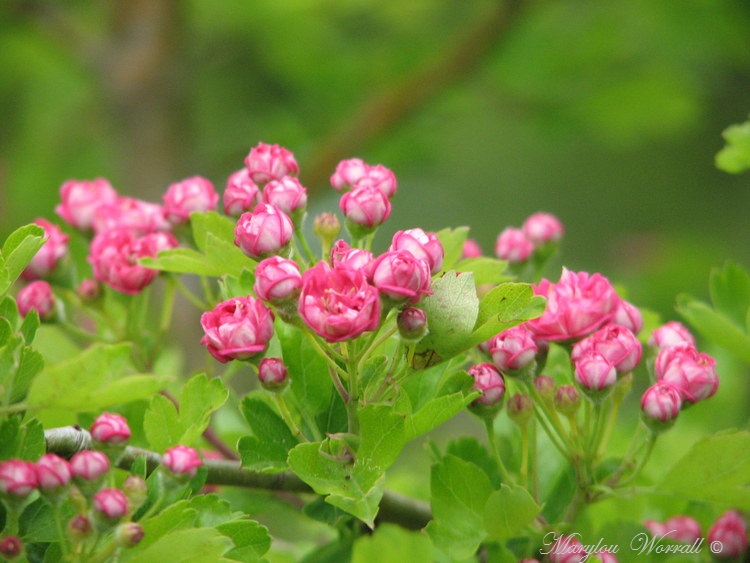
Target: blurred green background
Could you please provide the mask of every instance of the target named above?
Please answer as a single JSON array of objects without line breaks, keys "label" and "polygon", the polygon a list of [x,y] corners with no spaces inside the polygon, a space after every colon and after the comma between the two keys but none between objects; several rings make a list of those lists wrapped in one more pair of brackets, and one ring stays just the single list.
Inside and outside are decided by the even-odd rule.
[{"label": "blurred green background", "polygon": [[539,209],[557,214],[568,228],[560,262],[574,269],[598,270],[628,287],[630,300],[671,316],[676,292],[706,295],[708,270],[730,258],[750,265],[749,176],[734,177],[714,169],[713,156],[722,147],[721,130],[750,113],[750,3],[743,0],[684,0],[677,2],[594,0],[505,1],[483,0],[215,0],[211,2],[168,0],[45,1],[5,0],[0,5],[0,235],[39,216],[52,216],[61,183],[69,178],[107,177],[122,192],[158,201],[169,183],[196,174],[211,178],[222,191],[228,174],[241,167],[245,154],[259,141],[282,144],[296,153],[314,212],[338,207],[327,179],[339,159],[356,156],[394,169],[400,183],[387,235],[400,228],[469,225],[485,252],[491,252],[497,232]]}]

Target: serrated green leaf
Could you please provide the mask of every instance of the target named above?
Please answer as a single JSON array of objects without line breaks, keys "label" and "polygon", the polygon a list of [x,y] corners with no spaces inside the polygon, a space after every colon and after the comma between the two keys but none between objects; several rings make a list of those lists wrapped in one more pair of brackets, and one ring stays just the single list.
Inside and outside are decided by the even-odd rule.
[{"label": "serrated green leaf", "polygon": [[511,487],[506,484],[502,484],[500,489],[493,492],[487,500],[484,513],[485,521],[485,527],[490,538],[496,540],[509,539],[521,532],[528,524],[532,523],[541,510],[529,492],[521,486],[515,485]]},{"label": "serrated green leaf", "polygon": [[163,536],[143,550],[136,553],[126,550],[122,552],[121,560],[136,563],[152,563],[156,561],[168,561],[172,563],[204,563],[209,561],[225,563],[230,560],[222,556],[233,547],[231,540],[214,528],[192,528],[188,530],[180,530]]},{"label": "serrated green leaf", "polygon": [[0,460],[4,460],[17,457],[20,449],[21,438],[20,429],[20,420],[16,417],[0,419]]},{"label": "serrated green leaf", "polygon": [[491,284],[499,284],[513,279],[505,273],[508,262],[489,257],[478,257],[473,258],[463,259],[456,263],[452,268],[459,272],[472,272],[476,285]]},{"label": "serrated green leaf", "polygon": [[246,436],[240,439],[238,447],[243,467],[256,471],[274,472],[286,470],[289,451],[297,445],[298,441],[282,418],[267,404],[260,398],[249,396],[242,401],[241,409],[245,418],[253,431],[254,436]]},{"label": "serrated green leaf", "polygon": [[447,271],[453,268],[456,263],[460,260],[464,244],[468,237],[470,228],[464,226],[453,229],[447,228],[440,230],[436,234],[442,245],[444,250],[443,271]]},{"label": "serrated green leaf", "polygon": [[225,403],[229,396],[229,392],[221,379],[215,378],[209,379],[206,374],[201,373],[190,378],[183,386],[179,401],[179,411],[180,421],[183,427],[183,431],[179,444],[192,445],[202,434],[210,423],[211,415]]},{"label": "serrated green leaf", "polygon": [[[14,333],[14,328],[10,321],[4,317],[0,317],[0,347],[4,347],[8,342],[11,337]],[[2,377],[1,373],[0,377]]]},{"label": "serrated green leaf", "polygon": [[743,268],[737,264],[729,262],[721,269],[715,269],[711,272],[709,286],[711,301],[716,310],[732,320],[740,327],[744,327],[747,315],[750,310],[750,274]]},{"label": "serrated green leaf", "polygon": [[507,329],[539,316],[544,312],[546,301],[543,297],[534,295],[533,288],[529,284],[515,283],[504,283],[490,291],[480,302],[476,326],[471,337],[471,346],[476,345]]},{"label": "serrated green leaf", "polygon": [[497,463],[492,457],[485,446],[479,443],[477,439],[469,436],[465,436],[451,441],[446,448],[446,454],[449,454],[471,463],[484,470],[493,485],[499,486],[501,479],[500,472]]},{"label": "serrated green leaf", "polygon": [[39,314],[35,309],[31,309],[24,318],[21,324],[20,331],[25,341],[26,345],[31,345],[33,341],[40,324]]},{"label": "serrated green leaf", "polygon": [[18,368],[12,383],[12,393],[10,399],[11,403],[15,403],[23,401],[27,394],[35,376],[40,373],[44,366],[44,360],[41,354],[29,346],[25,346],[22,350],[19,363]]},{"label": "serrated green leaf", "polygon": [[233,244],[236,222],[229,218],[212,211],[206,212],[194,212],[190,214],[190,222],[196,246],[202,251],[207,252],[208,246],[208,235],[212,234],[217,238],[229,244]]},{"label": "serrated green leaf", "polygon": [[231,539],[235,547],[223,555],[224,557],[230,559],[247,563],[253,563],[261,560],[261,557],[270,549],[271,539],[267,528],[254,521],[248,520],[236,520],[217,525],[216,528],[219,532]]},{"label": "serrated green leaf", "polygon": [[430,431],[457,415],[461,411],[473,400],[472,395],[461,393],[456,393],[448,395],[441,396],[431,400],[411,415],[406,417],[405,424],[406,439],[409,441]]},{"label": "serrated green leaf", "polygon": [[[15,300],[11,296],[6,296],[0,300],[0,318],[4,318],[8,320],[14,331],[20,317]],[[1,291],[0,295],[2,295]]]},{"label": "serrated green leaf", "polygon": [[43,229],[36,225],[26,225],[16,230],[10,234],[3,245],[0,255],[0,261],[3,267],[3,274],[0,278],[0,295],[4,295],[21,274],[31,260],[45,242]]},{"label": "serrated green leaf", "polygon": [[423,533],[406,530],[395,525],[386,523],[379,526],[372,535],[362,536],[355,541],[352,556],[351,563],[402,563],[406,561],[417,562],[434,561],[433,549],[429,538]]},{"label": "serrated green leaf", "polygon": [[720,345],[745,362],[750,363],[750,337],[734,324],[731,320],[714,310],[710,306],[685,294],[677,296],[677,310],[690,324],[696,330],[708,339]]},{"label": "serrated green leaf", "polygon": [[302,408],[307,408],[311,414],[316,415],[328,409],[331,403],[331,396],[334,392],[326,361],[316,351],[302,332],[303,331],[277,320],[276,325],[276,332],[281,344],[282,356],[290,375],[292,392]]},{"label": "serrated green leaf", "polygon": [[162,395],[157,394],[152,397],[148,410],[145,412],[143,424],[145,434],[149,444],[152,449],[158,452],[162,452],[180,443],[180,439],[183,433],[184,429],[175,405],[167,398]]},{"label": "serrated green leaf", "polygon": [[180,530],[186,530],[194,527],[197,517],[197,510],[190,507],[189,501],[182,500],[168,506],[155,515],[140,521],[144,530],[144,537],[138,545],[127,550],[132,553],[142,552],[162,537]]}]

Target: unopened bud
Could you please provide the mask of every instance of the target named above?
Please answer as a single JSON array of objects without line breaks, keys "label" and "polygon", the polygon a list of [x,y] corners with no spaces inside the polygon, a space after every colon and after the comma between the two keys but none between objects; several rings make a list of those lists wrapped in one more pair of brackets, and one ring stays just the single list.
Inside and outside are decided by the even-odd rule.
[{"label": "unopened bud", "polygon": [[534,405],[533,400],[529,396],[521,394],[515,394],[508,400],[507,407],[508,417],[517,424],[522,427],[526,425],[533,415],[534,411]]},{"label": "unopened bud", "polygon": [[539,375],[534,381],[535,388],[541,397],[545,402],[550,403],[554,400],[556,385],[555,379],[545,375]]},{"label": "unopened bud", "polygon": [[580,405],[580,394],[574,386],[570,385],[562,385],[557,390],[554,397],[555,408],[562,414],[566,416],[573,416],[577,411]]},{"label": "unopened bud", "polygon": [[16,536],[6,536],[0,540],[0,556],[8,560],[12,560],[18,557],[23,552],[23,542]]},{"label": "unopened bud", "polygon": [[68,537],[75,542],[83,541],[92,535],[93,529],[91,521],[86,517],[82,515],[77,515],[68,522]]},{"label": "unopened bud", "polygon": [[141,477],[134,475],[130,475],[124,481],[121,488],[127,499],[132,511],[136,510],[146,501],[148,493],[146,481]]},{"label": "unopened bud", "polygon": [[144,536],[144,531],[142,526],[135,522],[127,522],[119,525],[115,533],[115,540],[118,546],[125,548],[132,547],[138,544]]},{"label": "unopened bud", "polygon": [[413,307],[406,307],[398,314],[397,321],[399,332],[402,339],[408,342],[416,342],[425,336],[428,331],[427,326],[427,320],[426,315],[423,310]]},{"label": "unopened bud", "polygon": [[341,223],[337,216],[332,213],[327,212],[316,216],[313,222],[313,231],[316,236],[321,242],[323,248],[330,248],[339,236],[342,228]]},{"label": "unopened bud", "polygon": [[278,358],[265,358],[260,361],[258,368],[258,377],[264,389],[277,392],[282,390],[289,384],[288,370],[282,359]]}]

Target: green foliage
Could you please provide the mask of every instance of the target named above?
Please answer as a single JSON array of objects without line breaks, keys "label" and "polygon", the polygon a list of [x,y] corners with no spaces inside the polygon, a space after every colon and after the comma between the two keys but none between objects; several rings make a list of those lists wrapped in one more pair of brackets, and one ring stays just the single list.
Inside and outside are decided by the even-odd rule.
[{"label": "green foliage", "polygon": [[434,560],[433,548],[428,537],[421,533],[402,529],[394,525],[385,524],[378,527],[372,535],[360,537],[354,544],[351,563],[401,563],[405,561],[417,562]]},{"label": "green foliage", "polygon": [[36,225],[27,225],[16,230],[7,237],[0,252],[0,296],[4,295],[18,278],[31,260],[44,243],[44,232],[42,228]]},{"label": "green foliage", "polygon": [[241,409],[245,418],[253,432],[253,436],[243,436],[238,443],[238,450],[241,457],[243,466],[253,471],[272,472],[288,470],[287,459],[289,452],[298,442],[283,419],[262,399],[257,396],[246,396],[241,403]]},{"label": "green foliage", "polygon": [[727,144],[716,154],[715,163],[718,168],[726,172],[735,174],[743,172],[750,168],[750,121],[745,121],[744,123],[733,125],[724,130],[722,134]]}]

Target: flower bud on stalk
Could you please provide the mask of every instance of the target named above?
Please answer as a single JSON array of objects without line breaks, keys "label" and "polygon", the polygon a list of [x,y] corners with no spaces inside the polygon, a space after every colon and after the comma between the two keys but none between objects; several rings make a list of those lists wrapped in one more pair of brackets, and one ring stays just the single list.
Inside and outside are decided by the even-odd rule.
[{"label": "flower bud on stalk", "polygon": [[748,538],[747,525],[741,514],[735,510],[729,510],[720,516],[708,531],[707,538],[708,544],[719,548],[716,552],[712,550],[715,556],[722,559],[740,558],[747,550],[748,546]]},{"label": "flower bud on stalk", "polygon": [[202,461],[197,450],[183,445],[177,445],[167,450],[162,458],[162,464],[169,472],[174,477],[181,482],[186,482],[196,475],[198,468],[202,465]]},{"label": "flower bud on stalk", "polygon": [[414,228],[394,233],[389,251],[400,250],[405,250],[409,252],[417,258],[426,261],[430,269],[430,273],[434,275],[440,271],[442,267],[444,256],[444,249],[440,241],[435,233],[429,233],[419,228]]},{"label": "flower bud on stalk", "polygon": [[682,401],[680,392],[676,387],[668,383],[660,381],[648,388],[644,393],[641,400],[642,418],[649,428],[655,431],[663,431],[672,426],[682,407]]},{"label": "flower bud on stalk", "polygon": [[264,352],[273,334],[273,313],[262,302],[251,297],[238,297],[221,302],[211,311],[203,313],[200,320],[204,333],[201,344],[205,346],[211,355],[220,362],[225,363],[231,360],[247,360]]},{"label": "flower bud on stalk", "polygon": [[101,485],[104,481],[110,469],[110,462],[107,456],[102,452],[90,450],[85,450],[77,453],[71,458],[70,463],[75,481],[82,493],[88,495],[98,490]]},{"label": "flower bud on stalk", "polygon": [[361,159],[357,158],[351,158],[339,162],[334,173],[330,178],[330,182],[332,186],[336,191],[343,192],[350,190],[360,180],[366,176],[370,166]]},{"label": "flower bud on stalk", "polygon": [[364,186],[373,187],[381,191],[384,195],[390,199],[396,194],[397,188],[397,181],[393,172],[389,169],[380,164],[367,167],[365,175],[355,182],[356,187]]},{"label": "flower bud on stalk", "polygon": [[400,311],[397,317],[397,324],[400,336],[404,341],[412,343],[417,342],[423,338],[428,332],[427,317],[423,310],[413,307],[406,307]]},{"label": "flower bud on stalk", "polygon": [[322,251],[322,256],[328,256],[334,243],[340,235],[342,227],[340,221],[337,216],[332,213],[321,213],[314,218],[313,225],[313,232],[321,243]]},{"label": "flower bud on stalk", "polygon": [[299,172],[299,167],[292,152],[278,145],[269,145],[261,142],[256,147],[252,148],[245,160],[245,165],[248,171],[249,177],[259,186],[264,185],[270,181],[275,180],[279,180],[285,176],[296,176]]},{"label": "flower bud on stalk", "polygon": [[71,180],[64,183],[60,189],[61,202],[55,209],[56,213],[71,226],[80,230],[88,230],[92,227],[98,208],[104,205],[111,205],[117,203],[118,195],[116,191],[107,180],[100,178],[91,181]]},{"label": "flower bud on stalk", "polygon": [[92,499],[93,517],[94,523],[100,531],[105,531],[110,529],[129,512],[129,508],[127,499],[124,493],[118,489],[110,488],[104,488],[94,494]]},{"label": "flower bud on stalk", "polygon": [[225,214],[234,217],[238,217],[244,213],[254,209],[257,205],[261,203],[261,195],[259,187],[252,180],[247,169],[244,168],[231,174],[228,178],[222,200]]},{"label": "flower bud on stalk", "polygon": [[682,324],[676,321],[669,321],[653,331],[651,336],[648,341],[649,346],[660,349],[682,345],[688,345],[695,346],[695,339],[688,329]]},{"label": "flower bud on stalk", "polygon": [[702,532],[700,524],[694,518],[683,515],[671,517],[663,523],[661,523],[651,520],[646,520],[643,524],[653,536],[660,537],[666,537],[671,540],[686,544],[691,544],[702,537]]},{"label": "flower bud on stalk", "polygon": [[495,254],[499,259],[508,261],[512,264],[519,264],[527,261],[531,255],[534,249],[533,243],[526,238],[521,230],[513,227],[506,227],[498,236],[494,248]]},{"label": "flower bud on stalk", "polygon": [[710,397],[717,392],[719,383],[715,359],[707,354],[698,352],[693,345],[682,344],[661,349],[654,363],[655,374],[658,381],[663,381],[674,386],[679,390],[683,400],[691,404]]},{"label": "flower bud on stalk", "polygon": [[22,554],[24,545],[19,537],[13,535],[9,535],[0,539],[0,557],[6,560],[12,561]]},{"label": "flower bud on stalk", "polygon": [[550,404],[554,401],[554,397],[556,392],[556,383],[554,379],[545,375],[539,375],[534,380],[534,385],[539,395],[545,403]]},{"label": "flower bud on stalk", "polygon": [[342,195],[339,205],[346,219],[347,228],[354,238],[361,238],[374,232],[389,216],[391,212],[391,204],[387,197],[377,188],[366,186],[358,187]]},{"label": "flower bud on stalk", "polygon": [[254,208],[252,212],[242,214],[237,222],[234,232],[235,236],[234,243],[247,255],[256,260],[275,255],[287,255],[294,232],[294,226],[291,218],[277,207],[269,204],[260,204]]},{"label": "flower bud on stalk", "polygon": [[73,477],[72,467],[70,466],[69,462],[55,454],[45,454],[37,461],[35,465],[40,493],[54,503],[56,503],[62,499]]},{"label": "flower bud on stalk", "polygon": [[20,315],[23,317],[27,316],[31,310],[36,310],[41,320],[46,321],[52,320],[55,316],[56,303],[52,288],[48,282],[42,280],[38,280],[30,283],[21,289],[18,293],[16,298]]},{"label": "flower bud on stalk", "polygon": [[295,308],[302,284],[302,277],[299,267],[296,262],[277,256],[272,256],[261,261],[256,268],[254,290],[257,296],[264,301],[277,305],[282,305],[293,302]]},{"label": "flower bud on stalk", "polygon": [[114,538],[116,543],[119,547],[126,548],[133,547],[139,544],[145,534],[143,528],[139,523],[133,522],[126,522],[119,525],[115,532]]},{"label": "flower bud on stalk", "polygon": [[35,466],[30,462],[18,459],[11,459],[0,463],[0,500],[2,500],[10,512],[20,515],[20,512],[26,503],[30,495],[38,486],[38,478]]},{"label": "flower bud on stalk", "polygon": [[40,218],[34,221],[34,224],[42,228],[44,233],[45,242],[35,255],[34,255],[22,274],[23,278],[27,280],[34,280],[48,277],[55,270],[57,266],[68,254],[68,244],[69,236],[62,231],[58,226],[44,219]]},{"label": "flower bud on stalk", "polygon": [[264,389],[274,392],[282,392],[289,384],[288,370],[282,359],[278,358],[263,358],[258,365],[258,377],[260,382]]},{"label": "flower bud on stalk", "polygon": [[132,511],[136,511],[147,500],[148,492],[146,481],[141,477],[135,475],[131,475],[126,478],[121,487],[123,492],[127,498]]},{"label": "flower bud on stalk", "polygon": [[76,293],[83,303],[91,303],[97,300],[102,294],[101,286],[98,281],[88,278],[81,281],[76,288]]},{"label": "flower bud on stalk", "polygon": [[536,356],[538,349],[530,331],[524,325],[518,325],[500,333],[491,339],[488,344],[488,350],[496,367],[507,376],[513,377],[527,374],[534,369]]},{"label": "flower bud on stalk", "polygon": [[483,394],[471,403],[471,410],[483,418],[487,417],[493,418],[502,406],[502,402],[506,391],[505,382],[503,377],[497,369],[490,363],[483,363],[472,366],[468,371],[475,381],[472,390],[478,390]]},{"label": "flower bud on stalk", "polygon": [[96,418],[90,429],[90,433],[93,440],[101,444],[123,444],[131,437],[131,432],[126,419],[122,416],[116,413],[105,413]]},{"label": "flower bud on stalk", "polygon": [[411,304],[418,302],[422,296],[431,294],[431,278],[429,270],[425,262],[416,258],[410,253],[406,251],[392,251],[382,254],[368,265],[368,277],[373,285],[378,289],[383,297],[392,304],[399,304],[405,301]]},{"label": "flower bud on stalk", "polygon": [[595,353],[591,353],[579,358],[575,363],[575,379],[585,393],[593,400],[602,399],[612,388],[616,381],[616,377],[617,373],[615,367],[610,361],[600,354]]},{"label": "flower bud on stalk", "polygon": [[263,202],[277,207],[290,217],[295,225],[299,225],[307,208],[307,189],[294,177],[287,176],[278,180],[272,180],[263,188],[262,195]]},{"label": "flower bud on stalk", "polygon": [[192,212],[199,212],[212,211],[216,209],[219,197],[210,181],[200,176],[195,176],[170,185],[166,193],[163,197],[164,205],[164,214],[168,221],[174,225],[187,222]]},{"label": "flower bud on stalk", "polygon": [[564,227],[557,217],[548,213],[538,212],[528,217],[524,222],[521,229],[526,238],[535,245],[558,242],[564,234]]},{"label": "flower bud on stalk", "polygon": [[86,540],[93,532],[93,527],[90,519],[82,515],[77,515],[68,522],[67,529],[69,538],[74,542],[78,542]]},{"label": "flower bud on stalk", "polygon": [[508,400],[506,408],[509,418],[519,426],[524,427],[534,415],[534,403],[532,398],[527,395],[521,394],[515,394]]},{"label": "flower bud on stalk", "polygon": [[561,385],[555,393],[554,402],[556,410],[565,416],[570,417],[574,416],[580,406],[580,394],[574,386],[570,385]]}]

